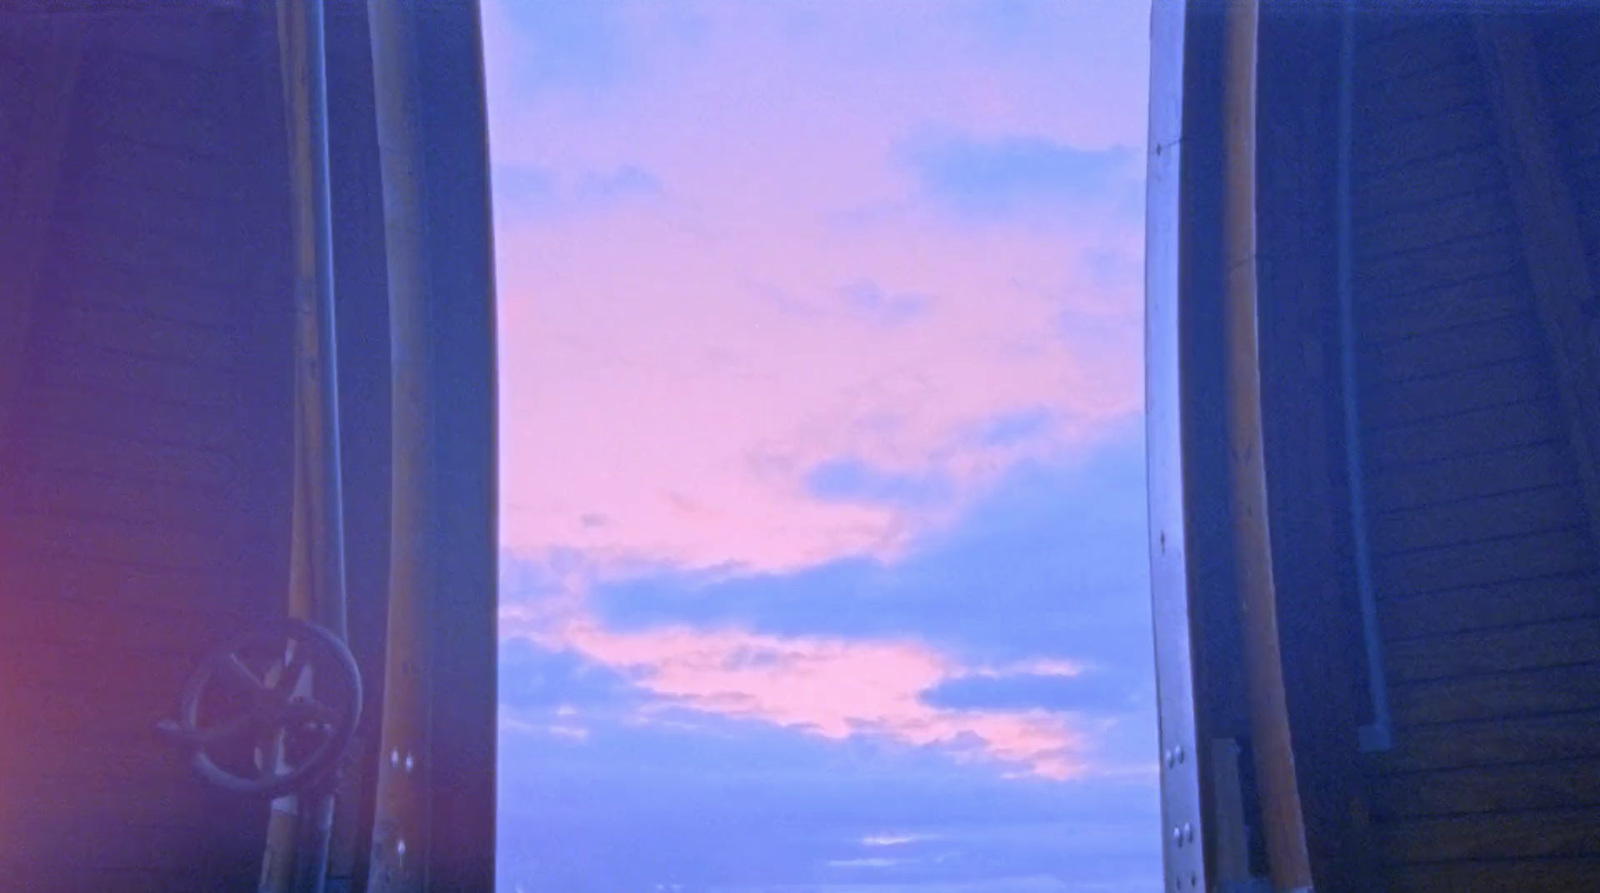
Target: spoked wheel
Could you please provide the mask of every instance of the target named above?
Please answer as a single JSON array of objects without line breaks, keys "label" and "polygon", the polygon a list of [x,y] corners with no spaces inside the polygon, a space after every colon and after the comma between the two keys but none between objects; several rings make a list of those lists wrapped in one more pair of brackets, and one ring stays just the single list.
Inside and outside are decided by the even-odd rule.
[{"label": "spoked wheel", "polygon": [[182,691],[177,722],[162,722],[158,730],[191,750],[193,766],[202,779],[220,789],[248,796],[275,797],[308,789],[326,779],[338,765],[354,734],[361,710],[361,677],[347,645],[323,628],[301,620],[287,618],[237,636],[211,651],[188,679]]}]

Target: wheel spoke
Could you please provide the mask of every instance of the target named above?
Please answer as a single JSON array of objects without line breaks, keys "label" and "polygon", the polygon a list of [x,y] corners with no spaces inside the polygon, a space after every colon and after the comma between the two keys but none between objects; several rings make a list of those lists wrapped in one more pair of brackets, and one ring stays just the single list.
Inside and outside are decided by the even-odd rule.
[{"label": "wheel spoke", "polygon": [[230,654],[220,663],[221,675],[234,686],[243,688],[253,693],[259,692],[267,688],[249,667],[244,664],[237,654]]},{"label": "wheel spoke", "polygon": [[292,656],[273,688],[281,695],[286,696],[291,695],[297,687],[309,663],[310,646],[304,641],[294,640]]}]

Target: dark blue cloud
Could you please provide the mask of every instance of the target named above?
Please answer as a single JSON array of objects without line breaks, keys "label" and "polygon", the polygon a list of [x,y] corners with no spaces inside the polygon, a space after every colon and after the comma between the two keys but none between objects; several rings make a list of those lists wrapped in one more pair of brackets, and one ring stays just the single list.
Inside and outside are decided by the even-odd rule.
[{"label": "dark blue cloud", "polygon": [[648,699],[648,695],[615,670],[588,660],[573,652],[556,652],[544,649],[522,640],[513,639],[501,643],[499,661],[499,699],[502,704],[523,710],[550,711],[566,706],[581,708],[614,708],[639,704]]},{"label": "dark blue cloud", "polygon": [[591,0],[582,4],[557,0],[517,0],[502,5],[519,39],[525,42],[526,50],[512,60],[518,86],[523,88],[558,87],[596,88],[613,84],[627,73],[628,58],[625,26],[620,17],[620,4],[611,0]]},{"label": "dark blue cloud", "polygon": [[661,182],[646,170],[630,165],[611,170],[588,171],[573,177],[563,177],[550,169],[534,165],[507,163],[494,166],[495,213],[502,222],[556,221],[608,209],[627,202],[650,200],[661,197],[663,190]]},{"label": "dark blue cloud", "polygon": [[[610,625],[634,629],[677,623],[750,629],[781,635],[829,635],[879,638],[916,636],[976,662],[1001,663],[1035,657],[1075,658],[1145,677],[1151,672],[1142,444],[1132,433],[1086,461],[1055,465],[1034,462],[1015,469],[957,525],[918,544],[903,562],[891,566],[869,558],[847,558],[788,575],[650,574],[599,588],[593,604]],[[835,489],[848,491],[849,475],[836,470]]]},{"label": "dark blue cloud", "polygon": [[978,427],[975,433],[977,442],[985,446],[998,447],[1013,446],[1048,434],[1055,424],[1055,414],[1047,408],[1039,407],[1001,415],[987,421]]},{"label": "dark blue cloud", "polygon": [[578,186],[577,196],[591,202],[610,202],[635,198],[652,198],[661,195],[662,189],[660,182],[655,176],[637,166],[628,165],[612,171],[587,173]]},{"label": "dark blue cloud", "polygon": [[990,140],[965,135],[928,133],[906,140],[899,148],[900,161],[913,173],[924,197],[968,220],[983,221],[1048,218],[1070,213],[1077,216],[1114,214],[1120,223],[1142,213],[1142,174],[1138,167],[1139,153],[1127,147],[1088,151],[1038,137],[1021,136]]},{"label": "dark blue cloud", "polygon": [[887,472],[877,469],[858,459],[843,458],[825,462],[815,467],[806,475],[805,486],[808,493],[818,499],[831,502],[885,504],[910,509],[925,508],[943,503],[952,498],[954,491],[952,482],[940,475],[912,475]]},{"label": "dark blue cloud", "polygon": [[659,44],[663,38],[693,47],[703,44],[711,27],[709,20],[683,4],[630,5],[620,0],[512,0],[501,5],[518,39],[520,53],[508,60],[516,88],[529,94],[552,89],[593,94],[640,82],[646,74],[640,63],[649,42]]},{"label": "dark blue cloud", "polygon": [[1138,699],[1144,693],[1128,674],[1110,673],[1091,669],[1075,677],[1024,673],[1001,675],[975,675],[953,678],[923,693],[922,700],[934,707],[973,710],[1024,710],[1036,708],[1071,712],[1114,713],[1137,709],[1142,706]]}]

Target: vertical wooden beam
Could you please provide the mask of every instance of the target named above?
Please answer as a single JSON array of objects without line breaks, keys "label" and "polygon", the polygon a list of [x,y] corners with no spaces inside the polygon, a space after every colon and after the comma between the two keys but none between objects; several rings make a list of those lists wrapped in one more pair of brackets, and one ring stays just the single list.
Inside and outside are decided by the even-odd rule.
[{"label": "vertical wooden beam", "polygon": [[1257,268],[1256,133],[1259,0],[1228,0],[1224,67],[1225,163],[1226,377],[1230,497],[1249,713],[1262,813],[1272,880],[1277,891],[1310,890],[1312,881],[1296,772],[1283,673],[1269,518],[1262,405]]},{"label": "vertical wooden beam", "polygon": [[1531,30],[1525,21],[1508,15],[1477,15],[1474,28],[1507,173],[1537,313],[1553,358],[1561,402],[1588,509],[1590,528],[1596,547],[1600,548],[1600,404],[1600,357],[1597,353],[1596,293],[1541,78]]},{"label": "vertical wooden beam", "polygon": [[38,23],[45,37],[30,46],[31,60],[19,94],[26,99],[30,111],[14,187],[0,211],[0,438],[8,437],[16,413],[33,316],[47,256],[64,165],[66,141],[70,132],[85,42],[85,25],[64,17]]},{"label": "vertical wooden beam", "polygon": [[433,520],[438,511],[435,490],[439,460],[433,430],[440,413],[433,392],[431,307],[439,299],[430,294],[424,201],[424,155],[416,5],[406,0],[370,0],[368,8],[382,180],[390,309],[392,380],[392,454],[390,571],[383,712],[368,890],[372,893],[424,893],[428,884],[433,769],[431,700],[433,688],[431,629],[439,585]]}]

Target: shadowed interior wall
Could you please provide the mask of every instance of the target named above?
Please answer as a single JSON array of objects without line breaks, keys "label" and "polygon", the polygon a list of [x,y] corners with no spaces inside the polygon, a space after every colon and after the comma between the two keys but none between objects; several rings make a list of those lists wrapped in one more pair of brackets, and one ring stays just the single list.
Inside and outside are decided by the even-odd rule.
[{"label": "shadowed interior wall", "polygon": [[[263,8],[91,16],[0,16],[0,121],[0,251],[8,273],[0,287],[0,321],[14,350],[0,354],[7,371],[0,445],[0,717],[0,873],[5,889],[41,891],[252,891],[266,818],[264,804],[237,801],[204,791],[182,755],[152,731],[175,711],[178,688],[199,654],[229,634],[284,610],[291,447],[286,181],[276,52]],[[37,158],[55,152],[55,181],[41,183]]]}]

